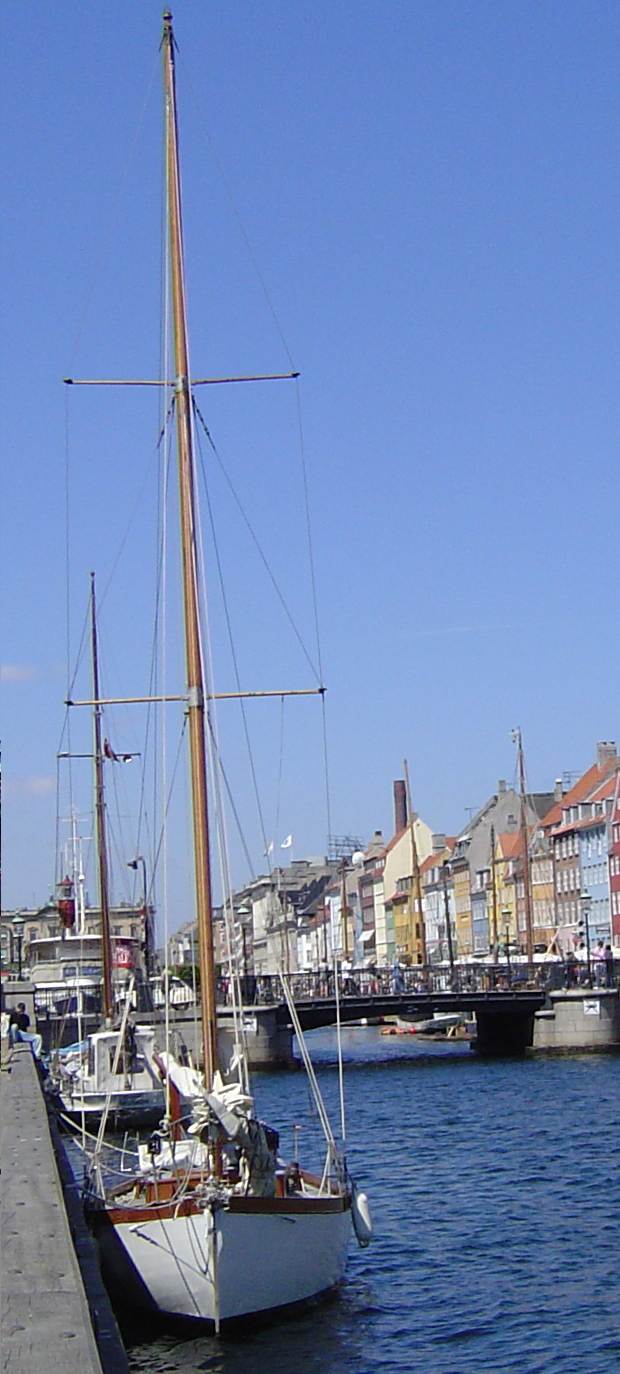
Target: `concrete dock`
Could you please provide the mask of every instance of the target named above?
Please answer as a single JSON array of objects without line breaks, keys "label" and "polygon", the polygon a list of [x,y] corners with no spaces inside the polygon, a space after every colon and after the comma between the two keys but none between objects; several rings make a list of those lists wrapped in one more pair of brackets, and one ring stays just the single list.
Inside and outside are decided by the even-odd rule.
[{"label": "concrete dock", "polygon": [[94,1248],[84,1224],[78,1197],[59,1143],[59,1163],[38,1072],[29,1047],[24,1044],[3,1052],[0,1080],[0,1138],[2,1223],[0,1261],[2,1304],[2,1372],[11,1374],[128,1374],[128,1364],[98,1271]]}]

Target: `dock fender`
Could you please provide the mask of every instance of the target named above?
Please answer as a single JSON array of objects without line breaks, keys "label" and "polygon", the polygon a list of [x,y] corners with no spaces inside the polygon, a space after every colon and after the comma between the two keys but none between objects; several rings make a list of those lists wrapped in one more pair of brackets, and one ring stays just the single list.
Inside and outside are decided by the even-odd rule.
[{"label": "dock fender", "polygon": [[369,1201],[366,1193],[358,1189],[356,1184],[352,1184],[351,1201],[352,1222],[356,1237],[361,1248],[368,1247],[373,1235],[373,1225]]}]

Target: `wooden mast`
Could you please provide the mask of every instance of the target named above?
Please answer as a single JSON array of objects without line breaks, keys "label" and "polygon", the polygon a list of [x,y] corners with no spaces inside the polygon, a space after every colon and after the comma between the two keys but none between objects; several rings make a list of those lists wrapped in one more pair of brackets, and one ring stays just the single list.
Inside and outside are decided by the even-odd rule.
[{"label": "wooden mast", "polygon": [[[523,850],[523,868],[526,944],[526,954],[529,965],[533,964],[533,937],[532,904],[528,829],[527,817],[525,786],[525,768],[521,729],[514,731],[514,737],[518,750],[519,783],[520,795],[520,822]],[[515,911],[518,911],[518,901],[515,901]]]},{"label": "wooden mast", "polygon": [[498,926],[497,890],[496,875],[496,842],[495,829],[493,824],[491,824],[490,831],[490,846],[491,870],[492,892],[492,921],[493,943],[493,962],[497,964],[499,953]]},{"label": "wooden mast", "polygon": [[110,1022],[113,1010],[111,971],[111,956],[107,844],[101,722],[101,710],[99,684],[98,649],[95,584],[95,573],[91,571],[91,644],[92,654],[94,755],[95,777],[95,804],[97,837],[98,881],[101,923],[103,981],[103,1013],[106,1023]]},{"label": "wooden mast", "polygon": [[173,31],[171,13],[165,12],[162,40],[166,113],[166,144],[167,190],[171,268],[175,379],[175,395],[179,480],[190,760],[195,866],[196,909],[201,977],[201,997],[205,1083],[209,1091],[218,1065],[217,1046],[216,993],[213,943],[205,730],[205,705],[200,635],[195,510],[195,490],[185,293]]},{"label": "wooden mast", "polygon": [[349,956],[348,935],[348,912],[346,882],[346,858],[343,854],[342,860],[341,881],[341,915],[342,937],[343,957],[348,961]]},{"label": "wooden mast", "polygon": [[[415,831],[415,823],[416,817],[412,811],[407,761],[405,759],[404,768],[407,806],[411,844],[413,879],[412,887],[409,899],[410,905],[409,911],[410,943],[414,942],[419,945],[422,966],[426,967],[427,959],[426,933],[422,901],[421,883],[419,861]],[[419,916],[419,939],[416,938],[414,914],[416,909]],[[412,901],[415,900],[415,908]]]}]

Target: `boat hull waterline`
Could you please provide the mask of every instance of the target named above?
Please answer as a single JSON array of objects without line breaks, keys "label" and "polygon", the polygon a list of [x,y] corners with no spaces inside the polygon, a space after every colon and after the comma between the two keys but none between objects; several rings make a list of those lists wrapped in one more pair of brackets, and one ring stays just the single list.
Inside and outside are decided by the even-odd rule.
[{"label": "boat hull waterline", "polygon": [[173,1208],[165,1207],[151,1220],[133,1220],[130,1208],[121,1220],[109,1212],[97,1212],[91,1221],[97,1238],[106,1286],[117,1305],[134,1311],[157,1312],[161,1317],[199,1320],[218,1330],[223,1324],[308,1304],[336,1288],[343,1278],[352,1228],[349,1198],[325,1200],[330,1210],[316,1211],[314,1206],[287,1205],[283,1199],[278,1209],[256,1210],[257,1199],[235,1199],[236,1204],[255,1203],[245,1211],[213,1205],[190,1215],[175,1215]]},{"label": "boat hull waterline", "polygon": [[58,1104],[61,1113],[75,1125],[82,1125],[82,1119],[88,1128],[98,1128],[105,1110],[108,1131],[153,1129],[161,1123],[166,1111],[166,1100],[163,1091],[158,1093],[124,1090],[109,1096],[104,1093],[86,1093],[82,1096],[78,1091],[74,1095],[60,1094]]}]

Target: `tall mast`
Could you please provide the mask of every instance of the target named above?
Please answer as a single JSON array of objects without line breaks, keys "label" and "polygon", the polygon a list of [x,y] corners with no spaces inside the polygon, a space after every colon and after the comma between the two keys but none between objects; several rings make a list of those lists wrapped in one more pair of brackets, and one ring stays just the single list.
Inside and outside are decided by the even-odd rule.
[{"label": "tall mast", "polygon": [[98,869],[98,881],[101,924],[103,979],[103,1012],[105,1020],[110,1021],[112,1014],[111,954],[107,846],[101,722],[101,712],[99,682],[98,649],[95,586],[95,573],[91,571],[91,638],[92,656],[94,753],[95,775],[95,799]]},{"label": "tall mast", "polygon": [[496,870],[496,839],[494,826],[491,823],[490,834],[490,848],[492,892],[492,930],[493,960],[494,964],[498,962],[499,947],[498,936],[498,914],[497,893]]},{"label": "tall mast", "polygon": [[519,727],[514,733],[513,737],[517,745],[518,754],[520,804],[520,824],[523,848],[523,870],[526,936],[526,952],[528,963],[532,965],[533,959],[532,904],[531,889],[528,827],[527,820],[525,786],[525,770],[521,731]]},{"label": "tall mast", "polygon": [[346,882],[346,858],[343,854],[342,860],[341,883],[341,917],[343,958],[347,960],[349,956],[348,939],[348,925],[347,920],[348,912]]},{"label": "tall mast", "polygon": [[415,926],[414,915],[416,908],[419,915],[419,928],[420,932],[419,943],[422,965],[426,968],[427,958],[426,935],[422,898],[419,859],[415,831],[415,817],[412,808],[407,761],[405,759],[404,768],[407,806],[411,843],[413,882],[410,897],[410,943],[414,944],[415,934]]},{"label": "tall mast", "polygon": [[193,455],[184,270],[173,29],[170,11],[164,14],[163,53],[166,124],[167,189],[172,291],[175,377],[175,400],[179,480],[190,760],[194,842],[196,907],[201,975],[201,997],[205,1082],[209,1090],[218,1066],[215,969],[213,955],[212,909],[209,843],[204,690],[201,655],[196,540],[194,460]]}]

